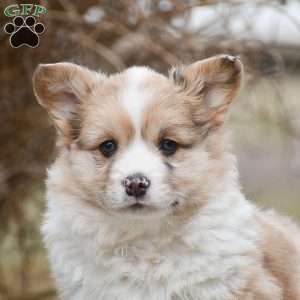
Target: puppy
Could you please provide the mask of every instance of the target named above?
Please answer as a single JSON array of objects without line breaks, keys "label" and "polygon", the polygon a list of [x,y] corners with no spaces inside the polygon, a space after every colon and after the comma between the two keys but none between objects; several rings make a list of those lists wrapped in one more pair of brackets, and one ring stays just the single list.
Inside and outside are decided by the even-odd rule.
[{"label": "puppy", "polygon": [[58,156],[48,172],[47,189],[47,206],[42,230],[61,299],[84,300],[289,300],[300,300],[300,237],[298,228],[288,220],[273,213],[260,211],[244,198],[239,185],[235,157],[231,154],[226,132],[226,114],[240,87],[243,75],[242,63],[235,57],[222,55],[196,62],[190,65],[172,70],[168,78],[146,67],[132,67],[120,73],[108,76],[71,63],[40,65],[35,72],[33,80],[35,94],[40,104],[47,110],[57,129]]}]

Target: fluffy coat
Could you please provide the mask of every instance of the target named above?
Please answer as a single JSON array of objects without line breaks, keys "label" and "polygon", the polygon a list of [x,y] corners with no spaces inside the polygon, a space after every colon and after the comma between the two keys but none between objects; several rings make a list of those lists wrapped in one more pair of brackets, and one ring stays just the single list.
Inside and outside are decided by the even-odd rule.
[{"label": "fluffy coat", "polygon": [[[61,298],[67,300],[280,300],[300,300],[300,240],[299,229],[290,221],[272,212],[262,212],[245,199],[238,182],[235,157],[231,154],[226,127],[226,114],[240,87],[243,74],[242,62],[236,57],[222,55],[172,70],[168,78],[146,67],[132,67],[119,74],[107,76],[70,63],[62,63],[39,66],[34,75],[34,88],[38,101],[49,113],[57,129],[58,156],[48,172],[47,189],[47,205],[42,229],[54,276]],[[151,186],[142,201],[126,195],[122,183],[125,177],[136,172],[145,174],[151,181]],[[112,157],[105,157],[99,150],[99,145],[108,140],[116,141],[118,148]],[[161,141],[167,139],[175,141],[178,146],[176,153],[170,157],[161,152]],[[139,209],[132,208],[137,201],[143,206]]]}]

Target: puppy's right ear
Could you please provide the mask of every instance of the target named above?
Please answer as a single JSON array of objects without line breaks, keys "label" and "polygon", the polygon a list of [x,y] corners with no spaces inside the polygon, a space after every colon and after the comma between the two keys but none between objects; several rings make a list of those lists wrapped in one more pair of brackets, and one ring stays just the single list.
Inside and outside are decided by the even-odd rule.
[{"label": "puppy's right ear", "polygon": [[94,86],[104,78],[104,75],[72,63],[56,63],[54,64],[42,64],[38,66],[33,76],[33,84],[34,92],[40,105],[46,109],[53,120],[59,134],[63,136],[65,140],[75,139],[79,133],[81,117],[82,106],[86,101]]}]

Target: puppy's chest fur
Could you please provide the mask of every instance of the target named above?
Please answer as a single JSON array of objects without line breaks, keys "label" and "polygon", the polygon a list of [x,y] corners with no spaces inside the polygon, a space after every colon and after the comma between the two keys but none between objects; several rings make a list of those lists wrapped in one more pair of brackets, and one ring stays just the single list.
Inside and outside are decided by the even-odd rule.
[{"label": "puppy's chest fur", "polygon": [[[67,218],[58,219],[56,211],[51,212],[50,204],[44,229],[47,237],[46,241],[49,245],[51,260],[58,284],[63,289],[64,299],[112,300],[117,299],[147,300],[162,299],[170,300],[183,299],[195,299],[208,300],[217,299],[231,300],[235,292],[244,286],[248,275],[247,271],[255,260],[253,253],[256,253],[256,230],[251,224],[252,209],[245,201],[235,201],[235,209],[233,203],[213,205],[202,212],[201,217],[195,216],[187,223],[175,230],[172,224],[133,224],[125,229],[118,224],[110,224],[105,219],[100,226],[93,227],[93,215],[85,219],[76,217],[76,212]],[[71,229],[63,232],[58,229],[62,227]],[[51,245],[51,240],[55,241],[55,245]]]}]

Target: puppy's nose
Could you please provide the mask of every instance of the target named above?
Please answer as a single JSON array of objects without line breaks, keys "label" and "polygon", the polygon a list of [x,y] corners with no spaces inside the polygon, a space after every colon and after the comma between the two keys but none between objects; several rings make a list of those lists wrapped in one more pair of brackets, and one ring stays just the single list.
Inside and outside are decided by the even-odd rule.
[{"label": "puppy's nose", "polygon": [[138,174],[134,174],[127,177],[125,179],[123,182],[127,195],[137,197],[141,197],[145,195],[150,185],[150,181],[147,177],[142,174],[136,173]]}]

